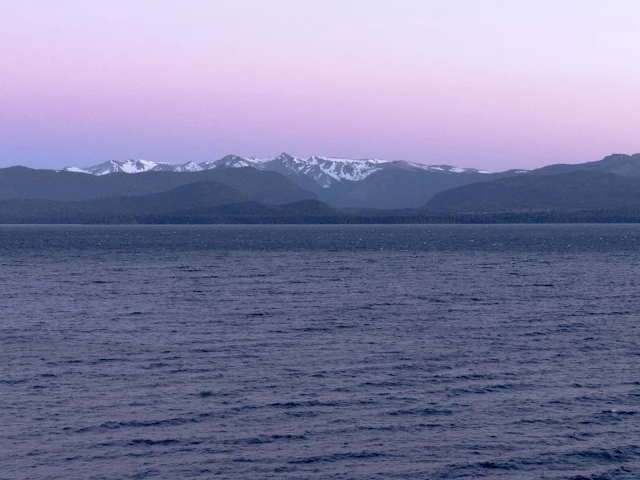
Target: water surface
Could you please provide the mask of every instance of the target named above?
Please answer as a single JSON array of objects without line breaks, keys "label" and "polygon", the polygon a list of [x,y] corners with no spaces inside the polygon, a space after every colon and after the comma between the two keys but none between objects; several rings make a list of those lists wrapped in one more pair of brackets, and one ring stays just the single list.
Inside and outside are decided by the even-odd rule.
[{"label": "water surface", "polygon": [[640,469],[640,304],[637,275],[640,270],[640,225],[353,226],[7,226],[0,229],[0,478],[321,478],[547,478],[580,479],[636,478]]}]

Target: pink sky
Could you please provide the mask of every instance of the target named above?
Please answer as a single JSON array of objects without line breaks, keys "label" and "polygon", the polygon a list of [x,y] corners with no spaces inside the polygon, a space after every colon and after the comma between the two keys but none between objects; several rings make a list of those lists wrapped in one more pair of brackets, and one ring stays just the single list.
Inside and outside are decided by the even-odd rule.
[{"label": "pink sky", "polygon": [[25,0],[0,4],[0,166],[16,165],[55,168],[71,165],[91,165],[110,159],[140,158],[177,163],[218,159],[228,153],[268,157],[286,151],[292,154],[397,159],[498,170],[597,160],[611,153],[637,153],[640,146],[640,1],[538,0],[534,1],[490,0],[393,1],[361,0],[126,0]]}]

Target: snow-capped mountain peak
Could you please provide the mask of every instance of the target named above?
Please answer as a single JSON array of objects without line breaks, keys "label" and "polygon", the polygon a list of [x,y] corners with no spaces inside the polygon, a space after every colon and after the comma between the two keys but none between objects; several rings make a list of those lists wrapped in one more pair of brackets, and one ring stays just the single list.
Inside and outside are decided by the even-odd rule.
[{"label": "snow-capped mountain peak", "polygon": [[149,170],[147,171],[161,171],[184,172],[193,172],[202,171],[203,169],[200,165],[196,163],[191,161],[186,163],[177,165],[166,163],[158,163]]},{"label": "snow-capped mountain peak", "polygon": [[73,167],[68,167],[63,170],[67,171],[85,173],[98,176],[114,173],[139,173],[152,170],[158,166],[158,163],[141,159],[136,160],[132,159],[123,161],[109,160],[103,163],[90,167],[83,168]]},{"label": "snow-capped mountain peak", "polygon": [[312,156],[307,158],[297,157],[284,152],[275,157],[260,158],[235,155],[228,155],[216,161],[205,161],[200,163],[190,162],[178,164],[129,159],[124,161],[110,160],[101,164],[86,168],[70,167],[65,168],[66,171],[96,175],[104,175],[112,173],[140,173],[152,171],[191,172],[221,168],[240,168],[251,167],[262,170],[274,170],[289,176],[295,177],[300,176],[306,177],[321,187],[328,188],[338,182],[358,182],[381,170],[397,168],[404,169],[422,170],[449,175],[456,174],[484,174],[488,172],[470,168],[461,168],[448,165],[428,165],[404,161],[389,161],[377,159],[352,159],[336,157]]},{"label": "snow-capped mountain peak", "polygon": [[81,173],[85,173],[98,176],[114,173],[125,173],[132,174],[153,171],[190,172],[203,170],[202,167],[194,162],[189,162],[179,165],[161,162],[157,162],[141,159],[129,159],[122,161],[110,160],[94,166],[82,168],[74,167],[67,167],[62,170],[67,171]]},{"label": "snow-capped mountain peak", "polygon": [[255,166],[255,162],[248,158],[243,157],[236,155],[228,155],[211,164],[216,166],[212,168],[224,167],[229,168],[241,168],[246,167]]},{"label": "snow-capped mountain peak", "polygon": [[112,161],[111,160],[111,164],[115,166],[118,165],[121,171],[125,173],[139,173],[151,170],[158,166],[158,163],[151,161],[141,159],[137,160],[129,159],[124,162],[120,163]]},{"label": "snow-capped mountain peak", "polygon": [[271,160],[289,161],[296,160],[302,160],[297,157],[287,154],[289,153],[283,152],[281,154]]}]

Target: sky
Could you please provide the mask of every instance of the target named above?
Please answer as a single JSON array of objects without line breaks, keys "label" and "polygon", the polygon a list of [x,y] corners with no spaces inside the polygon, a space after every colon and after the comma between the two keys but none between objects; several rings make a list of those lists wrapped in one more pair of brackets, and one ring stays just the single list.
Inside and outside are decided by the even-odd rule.
[{"label": "sky", "polygon": [[111,159],[141,158],[172,163],[213,160],[230,153],[264,157],[285,152],[300,156],[317,155],[411,161],[498,170],[598,160],[611,153],[640,152],[640,2],[636,0],[55,0],[0,1],[0,167],[20,164],[36,168],[93,165]]}]

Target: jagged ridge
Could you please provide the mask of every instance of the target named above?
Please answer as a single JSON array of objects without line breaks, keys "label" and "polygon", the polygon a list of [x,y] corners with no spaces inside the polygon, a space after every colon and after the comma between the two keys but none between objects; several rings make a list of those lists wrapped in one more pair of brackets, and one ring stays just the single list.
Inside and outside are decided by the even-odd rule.
[{"label": "jagged ridge", "polygon": [[131,159],[123,161],[110,160],[95,166],[82,168],[74,167],[66,167],[66,171],[85,173],[98,176],[114,173],[139,173],[153,171],[191,172],[223,168],[233,168],[252,167],[262,170],[273,170],[288,175],[301,175],[307,177],[322,188],[328,188],[337,183],[346,181],[355,182],[361,181],[376,172],[389,169],[411,169],[453,174],[489,173],[471,168],[462,168],[445,165],[427,165],[403,161],[389,161],[377,159],[353,159],[312,156],[308,158],[295,157],[285,152],[276,157],[262,158],[228,155],[218,160],[211,162],[176,164]]}]

